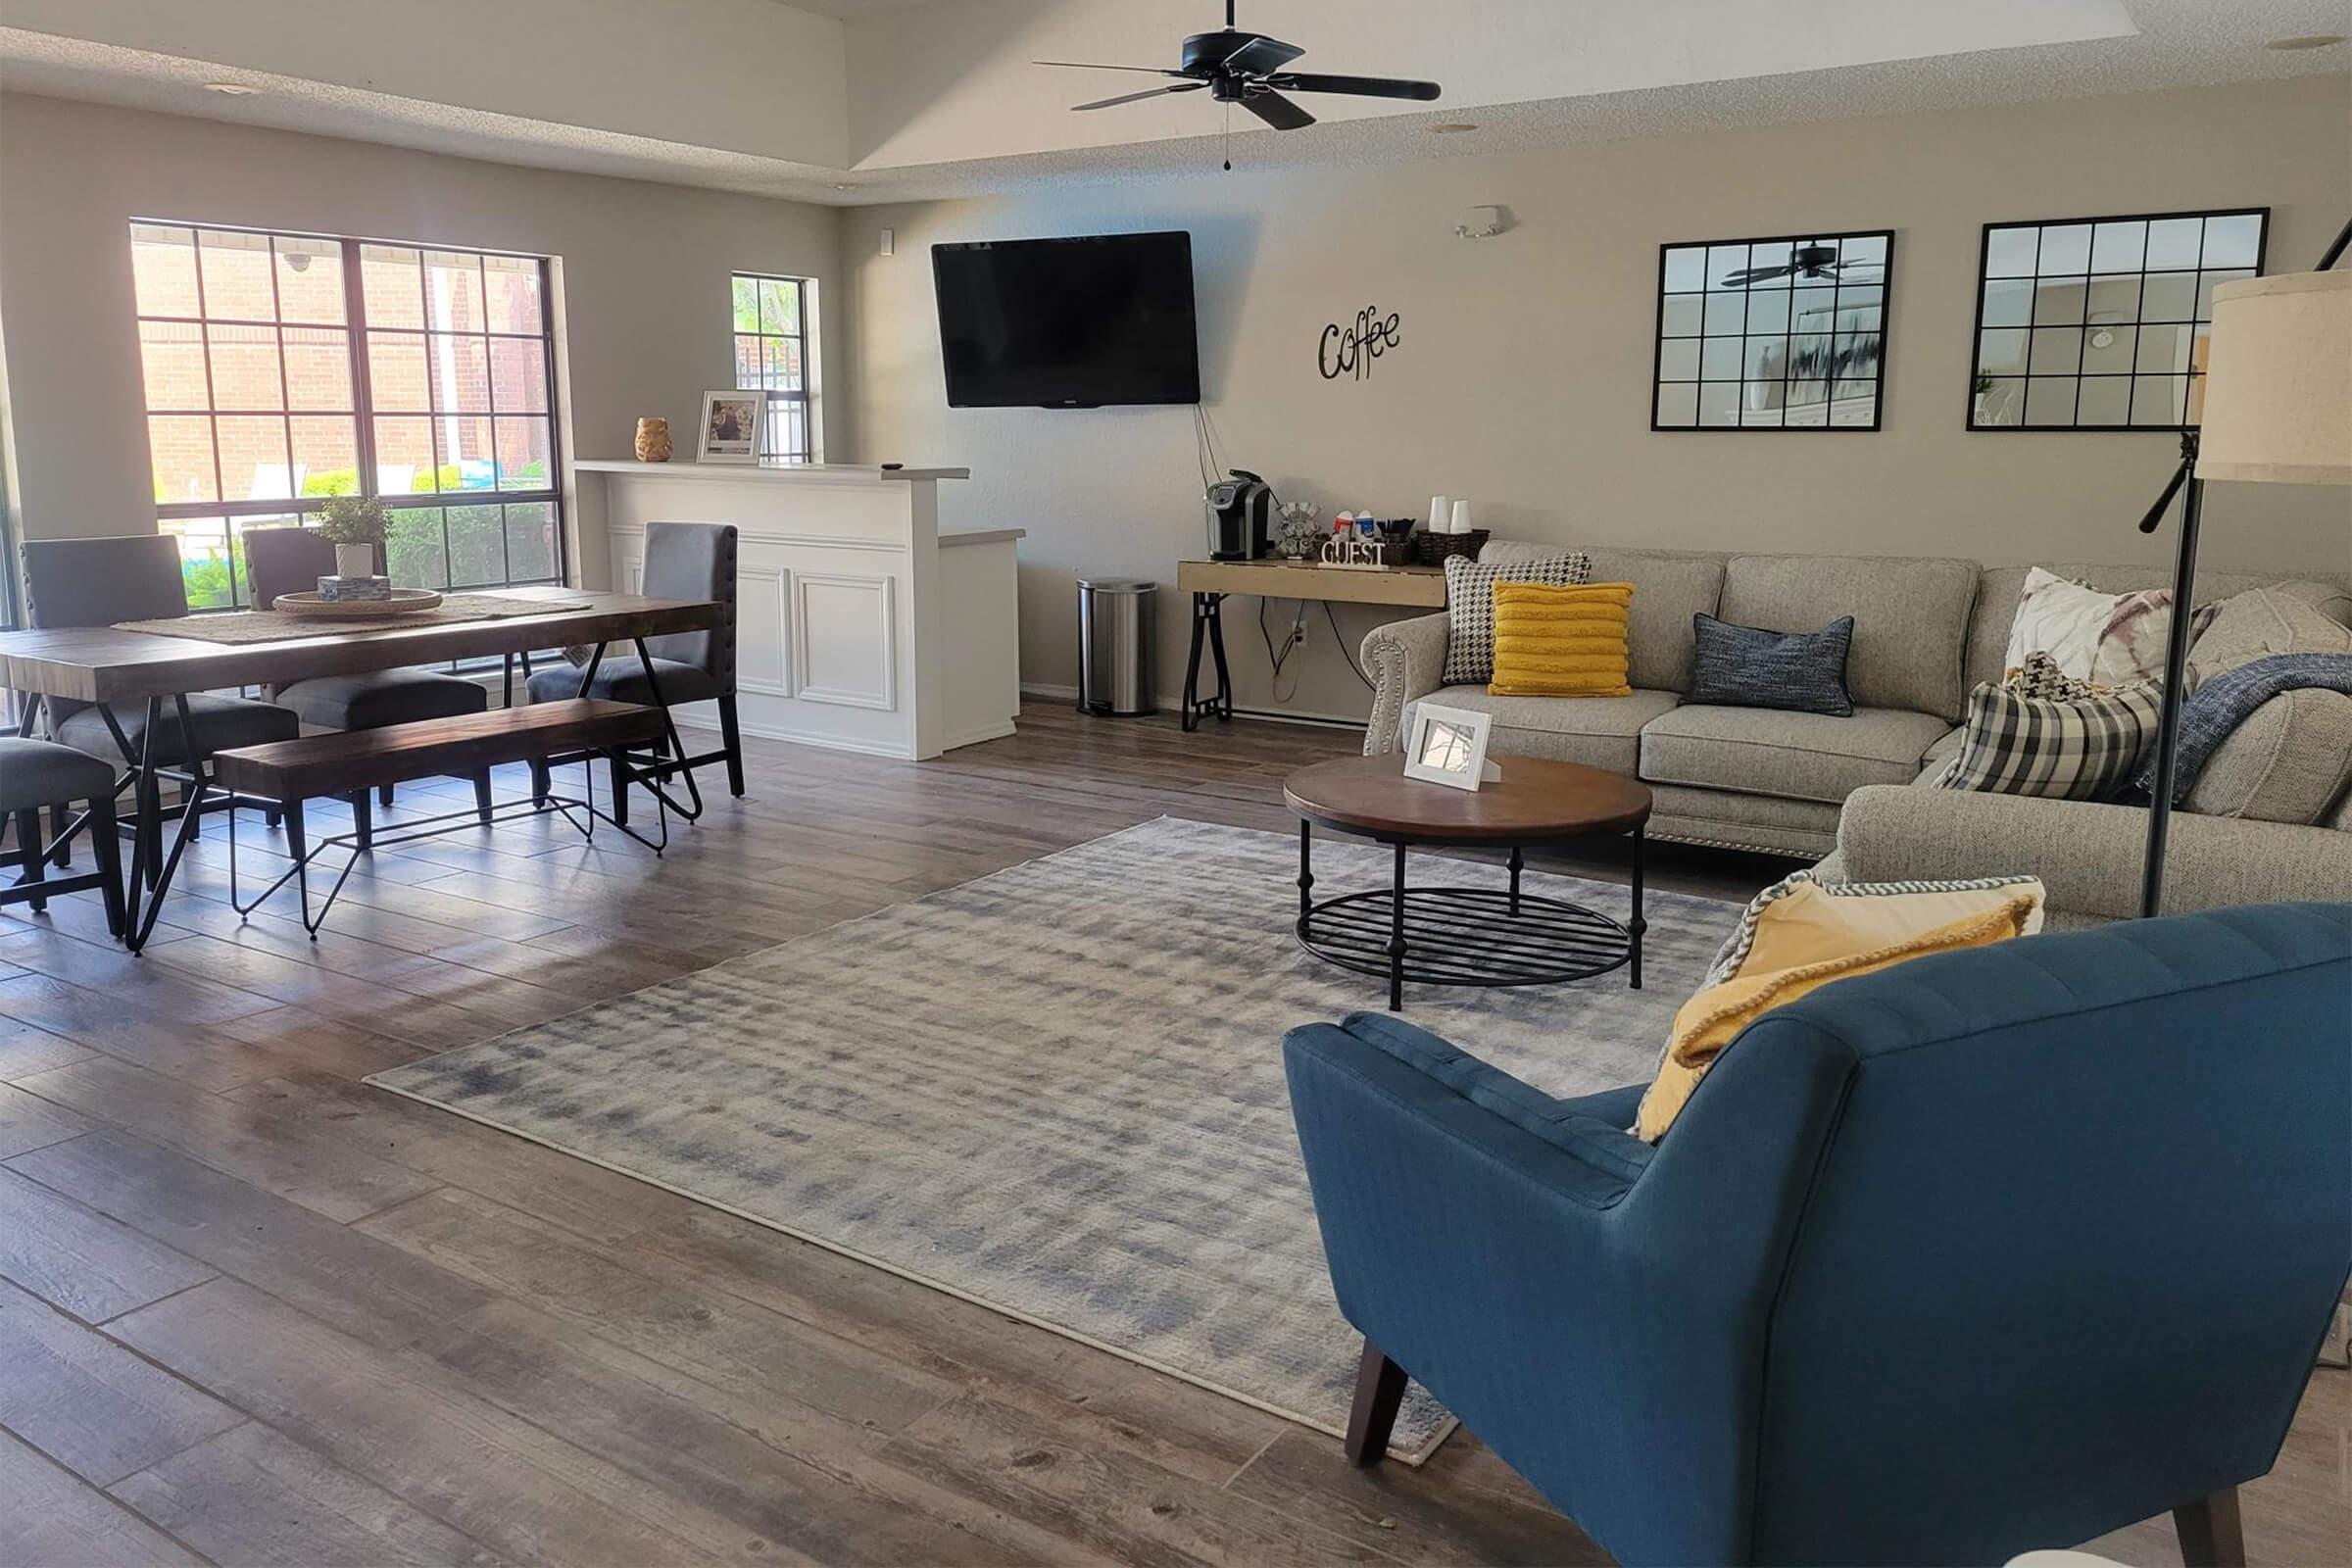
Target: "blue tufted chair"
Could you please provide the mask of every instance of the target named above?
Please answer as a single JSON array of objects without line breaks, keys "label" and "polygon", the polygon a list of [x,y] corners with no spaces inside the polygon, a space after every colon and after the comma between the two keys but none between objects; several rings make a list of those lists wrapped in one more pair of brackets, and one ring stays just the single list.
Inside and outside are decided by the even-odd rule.
[{"label": "blue tufted chair", "polygon": [[2189,1563],[2242,1560],[2233,1489],[2272,1467],[2352,1263],[2352,904],[2249,906],[2026,939],[1838,982],[1762,1017],[1737,1039],[1656,1149],[1627,1135],[1641,1088],[1557,1102],[1409,1025],[1380,1014],[1296,1029],[1284,1041],[1294,1110],[1341,1309],[1368,1339],[1348,1446],[1359,1464],[1378,1461],[1408,1372],[1623,1563],[1991,1563],[2030,1547],[2071,1544],[2173,1508]]}]

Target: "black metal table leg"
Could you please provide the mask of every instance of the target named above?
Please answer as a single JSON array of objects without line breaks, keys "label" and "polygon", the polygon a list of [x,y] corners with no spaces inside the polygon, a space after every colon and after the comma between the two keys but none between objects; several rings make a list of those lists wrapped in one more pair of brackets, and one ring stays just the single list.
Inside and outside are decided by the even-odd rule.
[{"label": "black metal table leg", "polygon": [[1312,825],[1310,820],[1302,817],[1299,826],[1299,870],[1298,879],[1300,920],[1304,922],[1311,912],[1311,890],[1314,879],[1311,872],[1311,853]]},{"label": "black metal table leg", "polygon": [[1188,658],[1181,704],[1180,720],[1182,730],[1189,733],[1198,728],[1199,716],[1198,689],[1205,627],[1203,603],[1210,597],[1197,592],[1192,599],[1192,615]]},{"label": "black metal table leg", "polygon": [[1217,695],[1211,700],[1210,709],[1220,719],[1230,721],[1233,715],[1233,687],[1222,631],[1221,608],[1225,595],[1211,595],[1207,612],[1207,638],[1218,680]]},{"label": "black metal table leg", "polygon": [[1390,961],[1390,989],[1389,1011],[1400,1011],[1404,956],[1406,950],[1404,932],[1406,846],[1400,842],[1395,846],[1391,937],[1388,947]]},{"label": "black metal table leg", "polygon": [[1511,850],[1508,863],[1509,875],[1509,913],[1515,917],[1520,913],[1521,876],[1524,864],[1524,853],[1522,847],[1514,846]]},{"label": "black metal table leg", "polygon": [[1631,919],[1629,923],[1630,949],[1629,960],[1631,989],[1642,990],[1642,966],[1643,934],[1646,924],[1642,911],[1644,831],[1638,825],[1633,833],[1631,891]]}]

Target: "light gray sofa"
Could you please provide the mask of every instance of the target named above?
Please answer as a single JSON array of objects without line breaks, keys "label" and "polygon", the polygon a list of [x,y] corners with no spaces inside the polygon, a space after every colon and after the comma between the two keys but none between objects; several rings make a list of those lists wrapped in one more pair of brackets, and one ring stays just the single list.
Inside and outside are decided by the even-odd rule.
[{"label": "light gray sofa", "polygon": [[[1366,753],[1394,751],[1421,700],[1493,712],[1494,753],[1569,760],[1638,776],[1653,788],[1652,834],[1681,841],[1822,860],[1830,877],[1871,881],[2035,872],[2050,885],[2052,924],[2064,925],[2135,914],[2145,813],[2135,808],[1989,796],[1931,787],[1957,742],[1965,696],[1978,682],[2001,678],[2009,630],[2027,570],[1949,559],[1744,555],[1586,547],[1595,581],[1631,581],[1629,698],[1512,698],[1441,682],[1449,623],[1444,612],[1375,628],[1362,643],[1361,662],[1376,684]],[[2338,802],[2329,826],[2301,826],[2175,813],[2169,867],[2171,907],[2184,909],[2273,899],[2352,897],[2352,803]],[[1855,617],[1846,680],[1857,710],[1851,718],[1686,704],[1696,612],[1781,631],[1812,631],[1845,613]],[[2160,568],[2049,564],[2049,569],[2114,593],[2168,584]],[[2337,623],[2352,624],[2352,582],[2335,577],[2295,590]],[[2201,572],[2200,603],[2278,582],[2274,574]],[[1480,559],[1506,562],[1557,552],[1557,546],[1494,541]]]}]

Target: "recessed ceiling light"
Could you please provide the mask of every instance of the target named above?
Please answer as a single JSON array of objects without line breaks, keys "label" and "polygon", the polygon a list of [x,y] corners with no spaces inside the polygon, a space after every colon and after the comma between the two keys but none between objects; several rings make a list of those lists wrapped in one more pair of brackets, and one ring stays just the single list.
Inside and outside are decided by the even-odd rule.
[{"label": "recessed ceiling light", "polygon": [[1433,134],[1455,134],[1471,132],[1479,128],[1476,124],[1464,122],[1446,122],[1435,124],[1429,127]]},{"label": "recessed ceiling light", "polygon": [[2312,34],[2290,36],[2268,40],[2263,47],[2275,51],[2301,51],[2325,48],[2344,43],[2347,35],[2339,34]]},{"label": "recessed ceiling light", "polygon": [[262,90],[257,87],[237,82],[221,81],[203,83],[205,90],[220,95],[236,97],[256,95]]}]

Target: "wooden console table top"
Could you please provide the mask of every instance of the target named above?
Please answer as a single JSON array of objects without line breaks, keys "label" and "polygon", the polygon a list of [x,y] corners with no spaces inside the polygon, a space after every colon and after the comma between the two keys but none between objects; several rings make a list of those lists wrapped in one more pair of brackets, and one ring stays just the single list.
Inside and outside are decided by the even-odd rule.
[{"label": "wooden console table top", "polygon": [[1439,609],[1446,607],[1446,579],[1442,567],[1411,565],[1374,569],[1353,569],[1284,561],[1216,562],[1193,560],[1179,563],[1178,589],[1186,594],[1244,594],[1269,598]]}]

